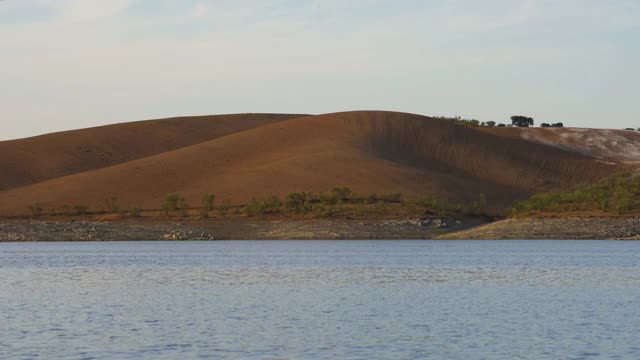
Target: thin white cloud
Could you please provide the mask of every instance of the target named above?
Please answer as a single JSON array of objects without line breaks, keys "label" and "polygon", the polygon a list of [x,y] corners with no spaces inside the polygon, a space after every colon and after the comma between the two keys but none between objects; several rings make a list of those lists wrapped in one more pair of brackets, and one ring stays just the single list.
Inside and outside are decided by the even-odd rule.
[{"label": "thin white cloud", "polygon": [[530,19],[536,12],[536,0],[524,0],[514,9],[507,12],[507,13],[495,16],[464,15],[451,18],[447,23],[447,27],[451,29],[463,31],[483,31],[501,29],[519,25]]},{"label": "thin white cloud", "polygon": [[134,0],[45,0],[45,4],[53,8],[55,16],[55,20],[75,22],[91,21],[112,16],[122,12],[131,6]]},{"label": "thin white cloud", "polygon": [[206,16],[208,12],[208,6],[204,3],[199,3],[194,6],[193,6],[189,12],[190,17],[199,18]]}]

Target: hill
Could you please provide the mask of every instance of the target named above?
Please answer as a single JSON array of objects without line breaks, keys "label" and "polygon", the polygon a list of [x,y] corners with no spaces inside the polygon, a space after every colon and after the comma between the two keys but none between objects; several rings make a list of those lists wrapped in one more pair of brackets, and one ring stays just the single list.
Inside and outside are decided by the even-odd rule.
[{"label": "hill", "polygon": [[110,166],[192,145],[236,132],[297,117],[301,115],[260,114],[238,114],[234,115],[183,117],[134,122],[49,134],[30,138],[0,142],[0,191],[32,184],[51,179]]},{"label": "hill", "polygon": [[396,192],[409,196],[431,196],[461,203],[476,200],[481,193],[486,195],[491,211],[498,213],[510,207],[514,200],[522,200],[537,192],[568,188],[580,182],[594,182],[626,167],[622,164],[603,161],[576,151],[455,124],[451,122],[411,114],[387,112],[349,112],[296,118],[234,132],[192,145],[103,167],[92,165],[94,169],[18,188],[0,192],[0,207],[4,215],[25,213],[28,205],[39,203],[44,207],[57,207],[67,204],[84,204],[97,209],[107,197],[117,196],[124,206],[138,206],[147,209],[158,209],[166,193],[178,192],[195,206],[204,192],[215,192],[220,200],[227,199],[234,203],[246,203],[251,197],[282,196],[295,191],[323,191],[336,186],[348,186],[360,194]]}]

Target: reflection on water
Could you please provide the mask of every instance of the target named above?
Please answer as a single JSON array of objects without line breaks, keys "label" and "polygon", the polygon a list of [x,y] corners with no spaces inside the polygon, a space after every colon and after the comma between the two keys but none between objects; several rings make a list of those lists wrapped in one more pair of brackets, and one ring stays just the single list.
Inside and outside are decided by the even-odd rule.
[{"label": "reflection on water", "polygon": [[0,244],[0,359],[11,359],[127,359],[224,358],[233,359],[484,359],[530,359],[565,358],[640,359],[640,243],[579,241],[467,242],[407,241],[369,242],[326,242],[231,242]]}]

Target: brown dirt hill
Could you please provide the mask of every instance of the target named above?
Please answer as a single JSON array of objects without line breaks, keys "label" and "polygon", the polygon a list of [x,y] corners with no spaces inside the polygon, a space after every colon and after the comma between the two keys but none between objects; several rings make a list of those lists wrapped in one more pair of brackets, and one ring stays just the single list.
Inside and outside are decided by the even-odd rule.
[{"label": "brown dirt hill", "polygon": [[254,196],[259,198],[274,194],[281,196],[293,191],[322,191],[337,186],[348,186],[361,194],[399,192],[409,196],[428,195],[447,198],[454,203],[477,200],[480,193],[484,193],[495,211],[503,210],[516,199],[522,199],[537,191],[563,188],[582,181],[593,181],[620,170],[622,166],[607,164],[584,155],[545,145],[497,135],[443,121],[410,114],[386,112],[350,112],[298,118],[232,134],[195,145],[109,167],[68,176],[13,190],[0,192],[0,207],[5,215],[25,213],[28,205],[41,204],[46,209],[67,204],[85,204],[97,209],[107,197],[118,196],[124,206],[140,206],[146,209],[158,209],[166,193],[177,192],[186,197],[190,204],[197,205],[202,192],[215,192],[220,200],[229,199],[234,203],[244,203]]},{"label": "brown dirt hill", "polygon": [[232,115],[185,117],[142,121],[55,133],[30,138],[0,142],[0,190],[10,189],[64,176],[114,165],[196,144],[233,133],[301,116],[297,115],[263,114],[238,114]]}]

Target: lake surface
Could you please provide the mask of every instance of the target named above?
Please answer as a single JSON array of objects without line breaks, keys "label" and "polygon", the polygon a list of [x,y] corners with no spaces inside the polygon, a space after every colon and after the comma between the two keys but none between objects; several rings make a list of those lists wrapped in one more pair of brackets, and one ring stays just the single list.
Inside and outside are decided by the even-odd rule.
[{"label": "lake surface", "polygon": [[570,241],[320,241],[306,242],[250,241],[244,242],[32,243],[0,243],[0,359],[395,359],[640,359],[640,242]]}]

